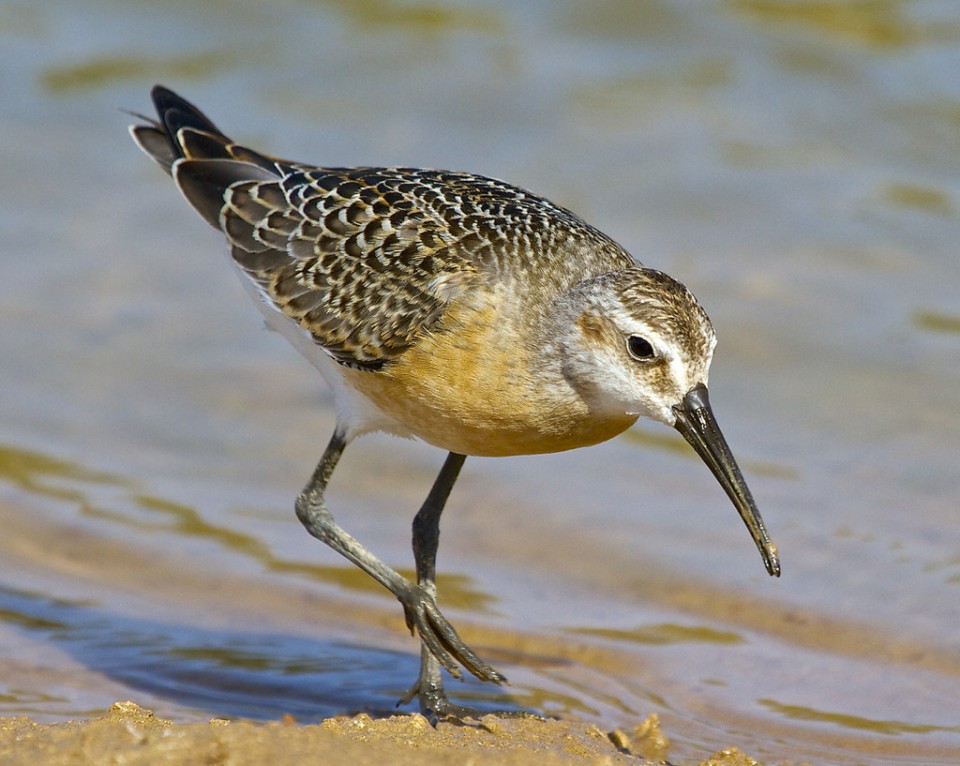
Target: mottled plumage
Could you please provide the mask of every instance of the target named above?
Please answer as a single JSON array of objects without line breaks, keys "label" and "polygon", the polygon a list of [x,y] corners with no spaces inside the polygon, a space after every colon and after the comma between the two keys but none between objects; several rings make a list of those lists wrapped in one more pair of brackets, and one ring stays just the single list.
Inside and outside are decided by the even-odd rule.
[{"label": "mottled plumage", "polygon": [[[157,104],[165,122],[133,127],[136,141],[168,172],[178,159],[178,181],[202,215],[225,232],[235,261],[275,306],[343,364],[374,370],[402,355],[425,332],[439,330],[444,309],[456,294],[510,279],[526,290],[535,284],[543,291],[561,292],[589,275],[637,265],[619,245],[566,209],[507,183],[472,174],[409,168],[315,168],[262,155],[228,140],[197,110],[161,90]],[[558,268],[543,269],[543,255],[552,253]]]},{"label": "mottled plumage", "polygon": [[[506,679],[474,654],[436,607],[434,572],[440,514],[466,455],[511,455],[572,449],[610,439],[643,415],[676,427],[706,462],[742,515],[771,575],[779,575],[779,560],[751,496],[713,416],[705,388],[715,343],[713,326],[691,292],[664,273],[640,266],[622,247],[570,211],[510,184],[466,173],[408,168],[322,168],[270,157],[233,142],[190,103],[159,85],[152,93],[159,118],[130,128],[138,145],[174,178],[181,192],[202,217],[225,234],[233,260],[263,301],[268,319],[317,365],[334,391],[338,411],[337,428],[313,476],[297,500],[297,514],[307,530],[366,571],[401,600],[408,625],[422,641],[421,675],[405,699],[418,695],[422,711],[434,717],[466,714],[445,699],[439,666],[459,677],[461,665],[483,680],[501,683]],[[332,472],[349,440],[374,429],[417,437],[451,452],[413,525],[417,583],[412,583],[372,555],[335,523],[322,498]]]}]

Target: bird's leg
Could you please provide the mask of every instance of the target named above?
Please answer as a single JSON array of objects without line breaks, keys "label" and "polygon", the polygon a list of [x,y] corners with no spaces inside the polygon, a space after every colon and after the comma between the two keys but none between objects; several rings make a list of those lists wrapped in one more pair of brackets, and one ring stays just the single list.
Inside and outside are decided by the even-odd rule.
[{"label": "bird's leg", "polygon": [[323,496],[332,474],[346,446],[346,438],[339,428],[333,435],[311,478],[297,499],[295,507],[298,518],[310,534],[338,552],[370,575],[403,601],[401,595],[413,586],[408,580],[382,562],[338,525],[326,507]]},{"label": "bird's leg", "polygon": [[[465,456],[450,452],[428,496],[413,521],[413,550],[415,559],[418,584],[434,603],[436,599],[436,558],[439,540],[439,524],[441,515],[448,497],[465,461]],[[417,682],[407,693],[402,702],[409,701],[418,695],[421,713],[432,720],[445,717],[461,717],[473,714],[470,709],[450,703],[444,692],[439,661],[426,642],[421,645],[421,665]],[[503,683],[507,679],[492,668],[484,664],[486,679],[498,683]]]},{"label": "bird's leg", "polygon": [[[298,518],[310,534],[325,543],[374,578],[398,598],[404,609],[407,626],[418,633],[426,653],[432,658],[428,664],[440,664],[457,678],[462,676],[458,663],[481,680],[502,684],[504,677],[480,659],[460,638],[452,626],[440,612],[436,605],[433,578],[440,512],[465,458],[458,455],[449,457],[435,483],[421,511],[434,531],[432,541],[422,546],[426,552],[423,559],[429,574],[429,587],[422,582],[414,584],[381,561],[338,525],[326,507],[323,496],[332,474],[346,446],[345,434],[337,428],[310,480],[295,502]],[[431,671],[428,666],[428,676],[439,681],[439,670]],[[422,580],[420,558],[418,553],[418,580]]]}]

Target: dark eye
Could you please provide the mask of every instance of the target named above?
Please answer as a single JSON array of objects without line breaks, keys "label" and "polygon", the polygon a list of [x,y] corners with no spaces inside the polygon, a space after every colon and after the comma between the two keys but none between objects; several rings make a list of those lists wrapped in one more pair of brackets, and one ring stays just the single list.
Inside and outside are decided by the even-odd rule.
[{"label": "dark eye", "polygon": [[650,342],[641,336],[630,335],[627,340],[629,353],[636,359],[641,360],[648,360],[655,357],[655,353],[653,347]]}]

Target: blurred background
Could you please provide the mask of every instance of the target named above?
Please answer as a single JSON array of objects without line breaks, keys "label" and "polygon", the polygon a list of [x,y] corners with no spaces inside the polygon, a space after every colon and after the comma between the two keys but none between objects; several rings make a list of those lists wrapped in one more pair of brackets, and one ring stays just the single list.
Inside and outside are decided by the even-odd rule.
[{"label": "blurred background", "polygon": [[[302,531],[292,505],[333,429],[332,402],[317,373],[263,323],[227,262],[222,244],[127,137],[128,111],[150,113],[149,88],[160,81],[197,103],[229,135],[270,153],[320,164],[423,166],[475,171],[527,187],[580,213],[644,261],[687,283],[706,307],[720,336],[711,379],[713,406],[782,554],[783,578],[769,579],[743,525],[707,470],[672,430],[648,423],[596,448],[546,457],[469,460],[445,514],[439,561],[441,605],[471,643],[513,681],[503,689],[451,682],[453,696],[472,705],[529,707],[628,728],[656,711],[672,741],[670,760],[683,763],[733,743],[766,762],[940,764],[960,759],[960,261],[960,6],[946,0],[483,1],[369,0],[6,2],[0,8],[0,527],[0,714],[56,720],[89,716],[127,697],[179,721],[225,716],[318,718],[361,710],[387,714],[417,674],[417,648],[392,597]],[[410,571],[409,524],[444,458],[435,448],[370,436],[349,449],[331,487],[331,507],[343,525],[392,565]]]}]

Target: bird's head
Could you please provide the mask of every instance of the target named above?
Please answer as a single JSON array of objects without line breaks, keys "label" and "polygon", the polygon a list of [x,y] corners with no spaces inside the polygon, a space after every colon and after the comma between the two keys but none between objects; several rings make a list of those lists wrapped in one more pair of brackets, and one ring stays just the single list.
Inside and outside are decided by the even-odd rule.
[{"label": "bird's head", "polygon": [[740,470],[713,415],[707,392],[708,373],[717,339],[709,318],[692,293],[681,283],[659,271],[638,267],[613,271],[584,281],[573,287],[562,300],[563,329],[559,333],[563,376],[589,406],[603,413],[645,416],[677,429],[703,459],[738,510],[761,553],[768,573],[776,576],[781,572],[777,552],[768,536],[755,503]]}]

